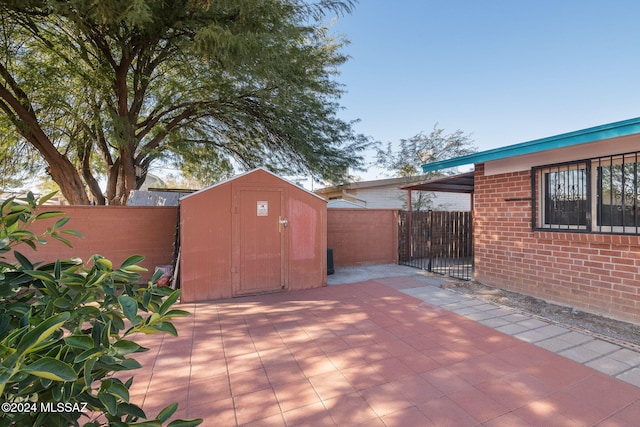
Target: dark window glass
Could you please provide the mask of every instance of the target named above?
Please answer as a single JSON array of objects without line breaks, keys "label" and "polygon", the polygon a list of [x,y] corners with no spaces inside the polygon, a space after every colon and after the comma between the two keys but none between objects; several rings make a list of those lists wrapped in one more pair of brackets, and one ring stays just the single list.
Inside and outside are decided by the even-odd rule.
[{"label": "dark window glass", "polygon": [[588,224],[587,219],[588,205],[587,200],[588,184],[588,180],[586,168],[572,168],[565,166],[549,170],[544,173],[545,199],[544,208],[544,224],[553,228],[555,226],[578,226],[582,227]]},{"label": "dark window glass", "polygon": [[638,175],[638,163],[637,155],[614,158],[598,159],[598,225],[602,227],[640,227]]}]

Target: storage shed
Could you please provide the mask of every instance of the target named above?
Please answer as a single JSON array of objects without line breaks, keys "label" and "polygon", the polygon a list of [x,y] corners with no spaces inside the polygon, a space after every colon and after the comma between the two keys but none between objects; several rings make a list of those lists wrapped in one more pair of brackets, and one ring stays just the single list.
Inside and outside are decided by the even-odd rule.
[{"label": "storage shed", "polygon": [[263,169],[259,168],[181,198],[180,203],[180,232],[181,246],[180,269],[183,302],[202,301],[286,290],[297,290],[326,286],[327,226],[326,200]]}]

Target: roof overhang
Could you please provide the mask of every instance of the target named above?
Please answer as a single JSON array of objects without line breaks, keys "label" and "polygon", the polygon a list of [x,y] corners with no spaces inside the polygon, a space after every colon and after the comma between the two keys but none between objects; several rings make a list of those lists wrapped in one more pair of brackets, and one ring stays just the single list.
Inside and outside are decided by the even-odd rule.
[{"label": "roof overhang", "polygon": [[404,190],[425,191],[459,193],[473,193],[474,189],[474,172],[469,172],[461,174],[449,176],[441,178],[416,183],[399,188]]},{"label": "roof overhang", "polygon": [[485,162],[561,148],[626,136],[640,134],[640,117],[627,120],[603,125],[558,135],[493,149],[445,160],[428,163],[421,165],[424,173],[460,166]]}]

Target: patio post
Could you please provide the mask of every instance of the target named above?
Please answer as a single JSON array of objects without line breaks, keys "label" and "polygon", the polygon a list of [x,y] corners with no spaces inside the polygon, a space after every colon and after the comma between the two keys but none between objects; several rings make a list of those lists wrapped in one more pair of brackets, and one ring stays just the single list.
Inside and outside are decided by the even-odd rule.
[{"label": "patio post", "polygon": [[408,202],[408,214],[407,223],[408,233],[407,231],[408,244],[409,260],[412,261],[413,259],[413,255],[412,232],[412,190],[408,188],[407,204]]}]

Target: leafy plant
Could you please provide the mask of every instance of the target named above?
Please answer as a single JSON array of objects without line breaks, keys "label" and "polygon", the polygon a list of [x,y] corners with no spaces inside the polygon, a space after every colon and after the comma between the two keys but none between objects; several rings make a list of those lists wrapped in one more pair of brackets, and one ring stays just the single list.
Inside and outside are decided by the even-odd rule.
[{"label": "leafy plant", "polygon": [[[168,405],[154,420],[149,420],[142,409],[130,401],[129,390],[134,380],[133,376],[124,382],[113,374],[142,367],[131,355],[148,350],[131,339],[134,333],[151,334],[161,332],[178,335],[171,319],[190,314],[172,307],[179,297],[180,291],[154,285],[161,273],[156,274],[146,286],[136,285],[140,271],[147,271],[139,264],[143,257],[136,255],[129,257],[116,269],[110,260],[95,254],[86,268],[80,259],[58,260],[52,263],[34,263],[14,248],[22,244],[35,248],[51,237],[71,246],[67,237],[80,235],[76,231],[63,229],[70,218],[58,211],[37,213],[39,209],[52,195],[37,199],[29,192],[26,198],[5,200],[0,206],[0,400],[14,405],[14,411],[3,411],[0,425],[76,426],[83,420],[86,426],[161,426],[176,412],[177,404]],[[41,235],[29,230],[37,220],[61,217]],[[38,405],[48,403],[66,403],[65,411],[42,411]],[[199,425],[203,420],[176,420],[169,423],[170,427]],[[16,263],[8,262],[4,255],[12,250]],[[87,406],[77,411],[80,404]]]}]

